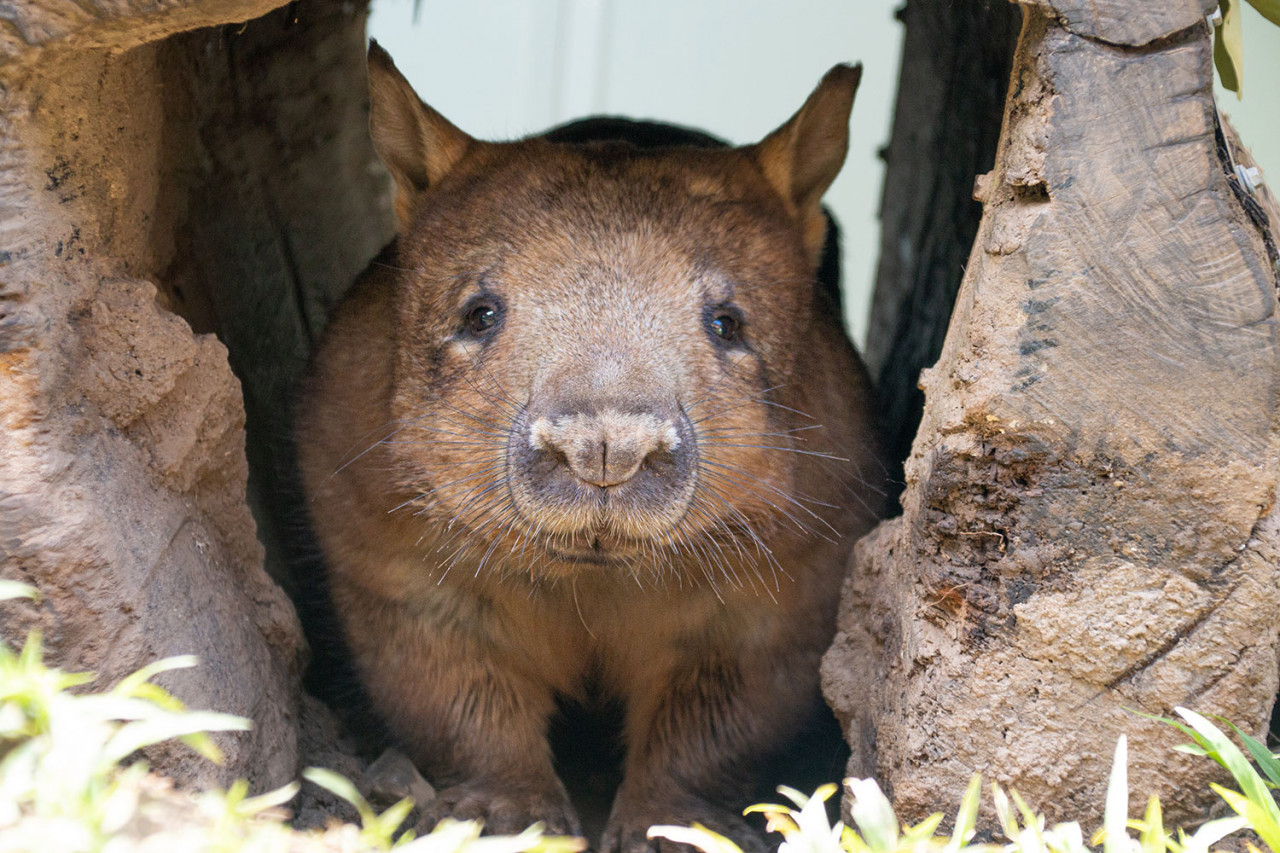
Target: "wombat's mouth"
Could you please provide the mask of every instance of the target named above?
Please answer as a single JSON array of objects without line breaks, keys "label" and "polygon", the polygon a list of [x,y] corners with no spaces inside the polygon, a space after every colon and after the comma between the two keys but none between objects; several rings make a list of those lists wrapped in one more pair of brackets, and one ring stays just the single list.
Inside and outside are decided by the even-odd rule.
[{"label": "wombat's mouth", "polygon": [[568,562],[594,563],[631,558],[653,540],[667,535],[682,522],[697,484],[697,440],[687,416],[676,403],[664,407],[652,406],[629,412],[619,407],[579,408],[535,416],[527,408],[513,423],[507,441],[507,489],[520,525],[542,533],[544,550],[555,559],[569,558]]},{"label": "wombat's mouth", "polygon": [[544,542],[542,546],[547,555],[557,561],[574,564],[602,565],[617,565],[627,562],[639,552],[639,544],[626,539],[608,535],[587,535],[577,537],[577,541],[565,542]]}]

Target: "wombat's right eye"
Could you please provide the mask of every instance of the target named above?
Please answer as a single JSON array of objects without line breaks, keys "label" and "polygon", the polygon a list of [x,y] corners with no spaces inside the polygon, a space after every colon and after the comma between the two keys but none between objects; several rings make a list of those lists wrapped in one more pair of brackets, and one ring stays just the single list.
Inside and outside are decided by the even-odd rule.
[{"label": "wombat's right eye", "polygon": [[475,337],[482,337],[492,332],[498,324],[500,319],[500,310],[498,305],[486,299],[472,304],[465,313],[464,326],[466,332]]}]

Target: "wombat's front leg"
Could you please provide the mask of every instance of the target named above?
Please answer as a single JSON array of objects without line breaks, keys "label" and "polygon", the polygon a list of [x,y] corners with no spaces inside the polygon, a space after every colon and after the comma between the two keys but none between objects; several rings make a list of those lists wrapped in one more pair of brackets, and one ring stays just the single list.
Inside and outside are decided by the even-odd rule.
[{"label": "wombat's front leg", "polygon": [[627,716],[628,753],[625,778],[617,796],[602,843],[602,853],[635,853],[684,847],[646,837],[650,825],[700,823],[735,840],[745,851],[763,851],[762,839],[740,815],[751,783],[750,768],[775,746],[778,733],[788,729],[787,723],[802,718],[815,698],[817,660],[791,661],[773,659],[763,650],[755,660],[707,659],[668,672],[663,680],[632,699]]},{"label": "wombat's front leg", "polygon": [[516,833],[541,820],[549,833],[580,835],[579,823],[553,767],[546,729],[555,704],[550,687],[521,672],[516,662],[485,641],[482,626],[446,607],[447,613],[349,594],[344,612],[353,653],[374,705],[404,749],[438,790],[436,800],[424,806],[424,825],[432,825],[441,818],[482,819],[486,833]]}]

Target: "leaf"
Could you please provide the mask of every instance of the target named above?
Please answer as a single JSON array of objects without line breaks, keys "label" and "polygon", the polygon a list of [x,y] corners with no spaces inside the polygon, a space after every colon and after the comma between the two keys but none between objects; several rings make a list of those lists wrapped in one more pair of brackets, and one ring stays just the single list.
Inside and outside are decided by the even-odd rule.
[{"label": "leaf", "polygon": [[1033,828],[1038,832],[1043,821],[1035,813],[1016,790],[1011,788],[1010,792],[1015,804],[1022,816],[1023,823],[1024,827]]},{"label": "leaf", "polygon": [[[1280,850],[1280,822],[1259,802],[1238,792],[1227,789],[1215,783],[1211,783],[1210,787],[1222,797],[1237,813],[1248,820],[1250,828],[1273,850]],[[1267,799],[1274,808],[1274,802],[1268,795]]]},{"label": "leaf", "polygon": [[379,835],[389,841],[404,822],[414,807],[414,800],[410,797],[405,797],[385,810],[375,821],[376,831]]},{"label": "leaf", "polygon": [[134,696],[137,692],[139,687],[156,675],[166,671],[194,667],[199,663],[198,658],[192,655],[184,655],[166,658],[153,662],[126,676],[117,685],[112,691],[123,695]]},{"label": "leaf", "polygon": [[39,591],[33,586],[19,582],[5,579],[0,579],[0,600],[8,600],[23,597],[38,601],[40,597]]},{"label": "leaf", "polygon": [[1222,22],[1215,30],[1214,51],[1214,60],[1223,87],[1236,93],[1238,99],[1242,99],[1242,42],[1239,4],[1240,0],[1221,0]]},{"label": "leaf", "polygon": [[1272,23],[1280,27],[1280,0],[1247,0],[1261,15]]},{"label": "leaf", "polygon": [[113,735],[103,750],[103,758],[112,762],[120,762],[139,749],[174,738],[181,738],[204,756],[217,761],[222,754],[207,738],[206,732],[248,730],[252,725],[251,721],[236,716],[214,712],[184,712],[180,714],[166,714],[150,719],[143,719],[128,723]]},{"label": "leaf", "polygon": [[[1263,810],[1280,833],[1280,810],[1261,777],[1231,740],[1206,718],[1185,708],[1178,707],[1174,710],[1202,735],[1217,754],[1217,760],[1232,774],[1245,797]],[[1274,850],[1280,851],[1280,846],[1272,845]]]},{"label": "leaf", "polygon": [[958,810],[952,835],[945,847],[944,853],[959,853],[961,847],[971,839],[974,833],[981,794],[981,774],[975,773],[971,778]]},{"label": "leaf", "polygon": [[1020,830],[1013,808],[1008,797],[1003,790],[997,783],[993,782],[991,787],[994,805],[1003,833],[1012,843],[1017,840]]},{"label": "leaf", "polygon": [[[498,835],[475,838],[466,845],[465,853],[546,853],[579,853],[587,847],[586,839],[572,837],[544,835],[544,824],[536,823],[516,836],[506,836]],[[446,853],[461,853],[461,848],[454,848]],[[695,824],[694,828],[708,831],[705,827]],[[397,849],[409,850],[413,847],[398,847]]]},{"label": "leaf", "polygon": [[1162,809],[1158,797],[1152,795],[1149,799],[1143,821],[1144,825],[1140,833],[1139,842],[1142,853],[1162,853],[1165,849],[1166,834],[1164,829]]},{"label": "leaf", "polygon": [[696,824],[691,827],[668,825],[653,825],[647,831],[647,838],[663,838],[677,843],[691,846],[708,853],[742,853],[741,848],[728,838],[700,825]]},{"label": "leaf", "polygon": [[533,853],[580,853],[588,849],[588,843],[585,838],[570,836],[542,836],[534,845],[527,849]]},{"label": "leaf", "polygon": [[340,774],[328,769],[316,767],[308,767],[302,772],[303,777],[347,801],[357,810],[363,826],[371,825],[376,819],[376,813],[350,780]]},{"label": "leaf", "polygon": [[1245,733],[1234,724],[1223,718],[1214,716],[1215,718],[1227,725],[1241,740],[1252,757],[1262,771],[1272,783],[1280,784],[1280,761],[1267,748],[1263,743]]},{"label": "leaf", "polygon": [[1128,819],[1127,738],[1122,734],[1117,741],[1105,799],[1104,814],[1104,834],[1103,843],[1105,853],[1126,853],[1128,837],[1126,827]]},{"label": "leaf", "polygon": [[1077,821],[1056,824],[1046,836],[1049,848],[1057,853],[1093,853],[1084,844],[1082,831]]},{"label": "leaf", "polygon": [[[480,839],[481,823],[475,820],[461,821],[446,817],[428,834],[396,848],[404,853],[461,853],[468,850]],[[350,786],[350,782],[338,774],[321,768],[309,768],[303,773],[306,777],[310,771],[318,771],[328,781],[339,781]],[[328,787],[325,783],[312,779],[323,787]],[[334,793],[346,797],[335,790],[330,789]]]},{"label": "leaf", "polygon": [[1200,826],[1192,836],[1184,837],[1180,829],[1179,833],[1184,853],[1207,853],[1210,847],[1227,836],[1247,826],[1247,820],[1241,816],[1234,816],[1208,821]]},{"label": "leaf", "polygon": [[279,788],[260,795],[248,798],[236,803],[235,808],[236,813],[246,817],[251,817],[265,810],[282,805],[290,800],[297,794],[300,787],[297,782],[291,782]]},{"label": "leaf", "polygon": [[934,832],[944,819],[943,813],[939,812],[930,815],[918,823],[905,829],[903,833],[904,839],[908,844],[918,841],[924,841],[933,837]]},{"label": "leaf", "polygon": [[898,821],[890,803],[873,779],[850,779],[845,782],[854,799],[850,813],[862,837],[874,853],[890,853],[898,847]]}]

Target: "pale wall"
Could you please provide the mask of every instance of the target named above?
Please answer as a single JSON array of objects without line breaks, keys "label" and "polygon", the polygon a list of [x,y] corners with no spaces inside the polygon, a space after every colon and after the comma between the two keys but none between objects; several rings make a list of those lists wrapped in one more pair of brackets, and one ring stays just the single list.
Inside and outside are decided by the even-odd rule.
[{"label": "pale wall", "polygon": [[[413,0],[375,0],[368,31],[389,50],[422,96],[469,133],[489,139],[513,138],[589,114],[617,114],[691,124],[738,143],[754,141],[789,117],[828,67],[839,61],[863,61],[866,70],[854,113],[850,157],[827,198],[845,231],[846,316],[857,341],[864,341],[878,242],[878,209],[884,168],[875,154],[888,138],[901,46],[901,26],[892,16],[898,0],[473,0],[420,0],[415,17]],[[1250,9],[1244,22],[1246,99],[1239,103],[1230,92],[1219,99],[1266,171],[1280,177],[1280,32]]]}]

